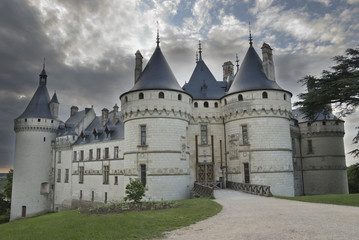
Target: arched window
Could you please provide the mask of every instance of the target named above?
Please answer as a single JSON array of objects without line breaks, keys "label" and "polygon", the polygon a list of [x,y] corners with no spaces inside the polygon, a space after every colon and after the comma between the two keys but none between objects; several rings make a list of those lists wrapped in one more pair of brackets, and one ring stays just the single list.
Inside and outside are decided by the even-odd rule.
[{"label": "arched window", "polygon": [[144,99],[144,95],[141,91],[141,93],[139,93],[139,99]]},{"label": "arched window", "polygon": [[178,100],[181,101],[182,99],[182,95],[180,94],[178,94]]},{"label": "arched window", "polygon": [[208,101],[204,102],[204,107],[207,108],[209,107],[209,103],[207,102]]},{"label": "arched window", "polygon": [[158,96],[160,97],[158,98],[164,98],[164,93],[162,92],[160,92]]},{"label": "arched window", "polygon": [[268,97],[268,93],[267,92],[263,92],[262,94],[262,98],[265,99],[269,98]]},{"label": "arched window", "polygon": [[238,97],[238,101],[243,101],[243,97],[242,94],[239,94]]},{"label": "arched window", "polygon": [[128,102],[128,97],[126,95],[125,100],[125,102]]},{"label": "arched window", "polygon": [[216,109],[217,107],[218,109],[218,103],[216,101],[214,105]]},{"label": "arched window", "polygon": [[227,101],[228,100],[224,99],[224,104],[227,105]]},{"label": "arched window", "polygon": [[287,97],[286,98],[286,94],[285,95],[284,93],[283,98],[285,101]]},{"label": "arched window", "polygon": [[194,104],[195,109],[196,108],[198,108],[198,103],[196,101]]}]

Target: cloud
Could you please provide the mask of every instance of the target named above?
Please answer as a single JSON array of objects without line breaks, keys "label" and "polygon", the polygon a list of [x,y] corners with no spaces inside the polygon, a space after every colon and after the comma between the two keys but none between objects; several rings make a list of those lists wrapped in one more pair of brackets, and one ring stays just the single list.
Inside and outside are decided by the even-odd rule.
[{"label": "cloud", "polygon": [[331,1],[329,0],[311,0],[311,1],[320,3],[326,6],[327,7],[330,5]]}]

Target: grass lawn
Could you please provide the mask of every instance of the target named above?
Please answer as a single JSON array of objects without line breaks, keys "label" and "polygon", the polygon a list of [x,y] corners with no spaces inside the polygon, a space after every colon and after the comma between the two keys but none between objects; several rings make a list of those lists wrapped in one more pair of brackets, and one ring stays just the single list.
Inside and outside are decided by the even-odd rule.
[{"label": "grass lawn", "polygon": [[148,239],[161,237],[163,232],[172,230],[189,225],[214,215],[221,211],[222,207],[217,203],[209,199],[202,198],[200,199],[195,199],[178,201],[183,204],[181,207],[162,210],[135,212],[129,212],[121,214],[96,215],[92,214],[79,214],[77,210],[68,211],[57,213],[52,213],[37,217],[23,219],[0,225],[0,238],[3,240],[9,239],[13,240],[18,239],[35,239],[39,240],[43,239],[62,240],[69,239],[73,240],[78,239],[96,240],[107,239]]},{"label": "grass lawn", "polygon": [[307,196],[287,197],[281,197],[275,196],[278,198],[292,200],[307,202],[318,203],[322,203],[340,205],[350,206],[354,206],[359,207],[359,194],[331,194],[327,195],[317,195]]}]

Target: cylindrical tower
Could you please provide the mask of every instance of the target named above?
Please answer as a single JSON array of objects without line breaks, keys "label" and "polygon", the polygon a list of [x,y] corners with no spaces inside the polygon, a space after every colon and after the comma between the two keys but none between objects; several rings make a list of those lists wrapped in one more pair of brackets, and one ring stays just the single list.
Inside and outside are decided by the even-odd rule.
[{"label": "cylindrical tower", "polygon": [[291,93],[282,89],[275,81],[269,79],[263,71],[262,62],[250,42],[250,46],[239,70],[226,96],[221,99],[224,119],[227,148],[227,160],[228,164],[227,175],[229,181],[240,182],[263,185],[270,185],[273,195],[290,196],[294,196],[294,184],[292,151],[290,131],[289,113],[291,112]]},{"label": "cylindrical tower", "polygon": [[23,217],[39,214],[50,210],[51,197],[52,169],[52,142],[56,136],[56,132],[59,126],[59,122],[50,110],[50,98],[46,86],[47,76],[44,68],[40,75],[40,83],[38,88],[23,114],[14,120],[14,129],[16,133],[14,168],[13,184],[12,188],[11,213],[10,219],[12,220]]},{"label": "cylindrical tower", "polygon": [[188,126],[191,108],[190,104],[192,100],[191,96],[182,91],[163,55],[158,45],[156,49],[143,72],[142,72],[133,88],[120,96],[121,102],[121,111],[124,124],[125,133],[124,148],[124,170],[125,180],[124,187],[128,184],[131,179],[139,178],[146,189],[146,198],[153,200],[165,200],[184,199],[190,197],[190,183],[189,158],[187,148],[187,136]]}]

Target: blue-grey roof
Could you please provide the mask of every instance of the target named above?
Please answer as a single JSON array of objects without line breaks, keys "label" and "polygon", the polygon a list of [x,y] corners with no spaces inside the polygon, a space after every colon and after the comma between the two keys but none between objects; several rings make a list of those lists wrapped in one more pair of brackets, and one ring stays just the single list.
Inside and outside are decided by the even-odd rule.
[{"label": "blue-grey roof", "polygon": [[240,67],[239,71],[236,75],[231,86],[228,91],[228,94],[244,91],[257,90],[284,90],[274,81],[268,80],[263,70],[262,61],[251,44],[248,50]]},{"label": "blue-grey roof", "polygon": [[191,95],[195,99],[218,99],[222,97],[225,93],[226,87],[222,87],[224,82],[219,82],[215,79],[213,75],[201,57],[197,62],[196,66],[188,83],[183,86],[183,90],[187,93]]},{"label": "blue-grey roof", "polygon": [[39,118],[56,119],[52,114],[49,105],[50,99],[47,88],[46,89],[46,84],[40,84],[28,105],[24,112],[17,118]]},{"label": "blue-grey roof", "polygon": [[173,90],[182,91],[182,90],[165,58],[163,55],[159,46],[157,46],[153,54],[142,73],[141,73],[137,82],[134,86],[130,91],[144,90],[149,89],[154,89]]},{"label": "blue-grey roof", "polygon": [[[323,110],[320,112],[315,116],[313,121],[333,120],[340,120],[339,118],[334,115],[330,109],[325,109],[327,110]],[[306,115],[302,113],[299,107],[296,109],[292,110],[292,116],[300,123],[304,122],[308,122],[311,121],[304,116]]]},{"label": "blue-grey roof", "polygon": [[55,92],[50,102],[54,103],[58,103],[59,104],[58,98],[57,97],[56,92]]}]

